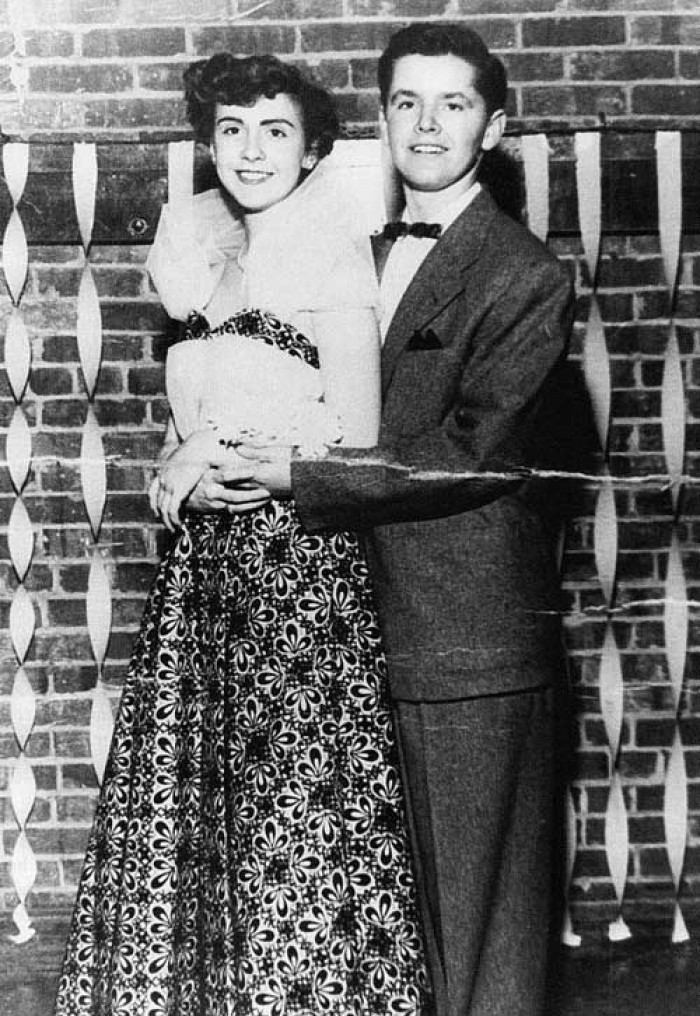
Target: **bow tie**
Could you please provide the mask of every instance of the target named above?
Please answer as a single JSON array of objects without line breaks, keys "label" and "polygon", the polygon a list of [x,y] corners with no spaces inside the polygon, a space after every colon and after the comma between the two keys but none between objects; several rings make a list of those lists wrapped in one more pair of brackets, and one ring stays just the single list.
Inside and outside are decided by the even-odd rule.
[{"label": "bow tie", "polygon": [[413,236],[419,238],[425,238],[436,239],[440,236],[442,228],[440,223],[433,223],[419,222],[409,223],[401,221],[387,223],[384,227],[382,233],[383,238],[393,241],[404,236]]}]

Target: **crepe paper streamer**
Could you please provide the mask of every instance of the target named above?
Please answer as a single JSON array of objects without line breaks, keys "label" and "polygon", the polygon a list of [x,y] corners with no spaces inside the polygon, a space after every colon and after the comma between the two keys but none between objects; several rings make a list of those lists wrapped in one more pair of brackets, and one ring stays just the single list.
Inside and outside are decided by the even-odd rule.
[{"label": "crepe paper streamer", "polygon": [[29,816],[36,791],[36,783],[32,769],[25,755],[21,754],[17,760],[14,767],[10,788],[10,799],[17,819],[21,826],[25,824]]},{"label": "crepe paper streamer", "polygon": [[610,421],[611,393],[611,384],[610,367],[604,328],[597,298],[592,293],[582,357],[584,377],[589,395],[595,424],[603,453],[607,453]]},{"label": "crepe paper streamer", "polygon": [[9,143],[3,147],[3,171],[13,206],[5,231],[3,241],[2,258],[3,270],[10,295],[15,306],[19,303],[26,282],[28,265],[28,252],[26,236],[17,207],[25,188],[28,172],[29,146],[24,143]]},{"label": "crepe paper streamer", "polygon": [[655,139],[657,174],[658,212],[658,221],[661,250],[666,280],[669,291],[673,295],[677,281],[680,258],[682,223],[682,189],[681,136],[679,131],[657,131]]},{"label": "crepe paper streamer", "polygon": [[194,141],[189,141],[169,142],[168,149],[168,204],[172,208],[192,199],[193,193]]},{"label": "crepe paper streamer", "polygon": [[9,291],[14,304],[19,304],[26,280],[28,265],[28,250],[26,236],[18,211],[14,209],[11,214],[6,228],[3,240],[3,269]]},{"label": "crepe paper streamer", "polygon": [[9,318],[5,339],[5,368],[14,399],[17,403],[21,402],[28,382],[31,363],[31,349],[29,339],[21,312],[14,306]]},{"label": "crepe paper streamer", "polygon": [[664,804],[664,822],[667,851],[676,894],[676,899],[672,937],[674,943],[687,941],[690,937],[683,917],[678,899],[681,884],[687,839],[688,805],[688,786],[682,741],[677,727],[675,734],[666,773]]},{"label": "crepe paper streamer", "polygon": [[73,147],[72,172],[73,195],[83,250],[87,254],[91,243],[94,224],[95,204],[98,172],[96,148],[95,143],[75,143]]},{"label": "crepe paper streamer", "polygon": [[546,134],[523,135],[521,142],[526,191],[527,219],[529,229],[544,243],[549,231],[549,145]]},{"label": "crepe paper streamer", "polygon": [[594,287],[599,258],[601,238],[601,187],[600,152],[600,135],[595,132],[578,132],[575,136],[576,176],[580,227],[585,258],[587,263],[592,286]]},{"label": "crepe paper streamer", "polygon": [[614,596],[617,561],[618,535],[617,518],[613,484],[606,466],[601,478],[600,488],[596,502],[594,521],[594,549],[597,572],[607,607],[612,606]]},{"label": "crepe paper streamer", "polygon": [[99,300],[90,264],[87,261],[84,265],[78,292],[77,307],[77,336],[79,355],[86,391],[89,399],[93,398],[100,368],[102,353],[102,321]]},{"label": "crepe paper streamer", "polygon": [[9,626],[11,639],[19,664],[23,664],[34,634],[36,620],[32,601],[25,587],[20,584],[14,593],[9,612]]},{"label": "crepe paper streamer", "polygon": [[34,936],[36,930],[32,928],[25,904],[26,898],[36,878],[37,868],[36,861],[24,831],[21,831],[14,848],[11,866],[11,877],[20,902],[13,912],[13,918],[19,930],[19,934],[8,936],[15,944],[24,944]]},{"label": "crepe paper streamer", "polygon": [[101,432],[95,416],[93,408],[89,405],[82,437],[80,459],[80,473],[83,497],[94,540],[98,538],[103,516],[106,499],[106,463]]},{"label": "crepe paper streamer", "polygon": [[98,679],[94,690],[90,724],[90,744],[93,764],[99,783],[102,783],[111,741],[113,729],[113,719],[110,701],[102,680]]},{"label": "crepe paper streamer", "polygon": [[674,531],[669,549],[665,590],[664,620],[665,642],[670,680],[673,692],[674,707],[677,713],[680,706],[687,650],[689,623],[689,610],[687,596],[687,589],[678,537]]},{"label": "crepe paper streamer", "polygon": [[109,578],[103,557],[98,548],[93,548],[89,576],[86,602],[87,622],[88,630],[93,653],[97,666],[101,670],[105,656],[110,633],[112,616]]},{"label": "crepe paper streamer", "polygon": [[31,454],[32,446],[30,429],[23,411],[18,405],[15,409],[6,438],[6,458],[11,480],[15,491],[19,495],[26,481],[31,463]]},{"label": "crepe paper streamer", "polygon": [[[618,903],[621,909],[627,876],[629,848],[627,815],[624,800],[620,772],[613,770],[605,822],[605,843],[608,865]],[[622,941],[632,936],[620,912],[616,920],[609,924],[608,934],[610,941]]]},{"label": "crepe paper streamer", "polygon": [[13,142],[5,145],[2,150],[3,172],[13,205],[17,205],[23,193],[27,181],[29,161],[29,145],[24,142]]},{"label": "crepe paper streamer", "polygon": [[685,446],[685,402],[682,367],[675,326],[672,321],[669,328],[669,337],[665,354],[662,393],[661,419],[665,453],[671,489],[673,509],[677,512],[682,483]]},{"label": "crepe paper streamer", "polygon": [[34,547],[34,534],[32,524],[25,506],[21,498],[17,498],[13,506],[8,525],[8,543],[12,564],[19,581],[23,582],[31,563]]},{"label": "crepe paper streamer", "polygon": [[576,814],[571,793],[568,789],[566,796],[566,865],[565,888],[565,907],[561,939],[563,944],[573,948],[581,945],[581,936],[575,932],[573,928],[569,903],[569,889],[571,882],[577,850],[576,831]]},{"label": "crepe paper streamer", "polygon": [[623,697],[624,689],[619,652],[611,623],[607,622],[601,656],[599,678],[599,692],[601,711],[605,726],[613,767],[619,754],[623,715]]},{"label": "crepe paper streamer", "polygon": [[21,750],[24,750],[28,738],[34,723],[36,711],[36,696],[23,667],[20,667],[15,676],[10,702],[11,719],[14,733]]}]

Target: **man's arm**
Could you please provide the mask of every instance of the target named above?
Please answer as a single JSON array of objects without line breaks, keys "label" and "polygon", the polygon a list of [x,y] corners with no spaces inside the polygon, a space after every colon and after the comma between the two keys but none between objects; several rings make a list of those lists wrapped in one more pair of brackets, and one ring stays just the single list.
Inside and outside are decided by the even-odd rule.
[{"label": "man's arm", "polygon": [[[303,522],[311,530],[333,527],[355,528],[459,513],[487,503],[516,488],[536,464],[538,444],[537,419],[544,386],[564,354],[571,323],[573,296],[568,273],[547,262],[531,266],[528,291],[515,300],[505,290],[481,324],[450,409],[439,426],[413,437],[387,436],[376,449],[337,449],[321,460],[294,459],[291,464],[291,486]],[[262,469],[254,474],[261,483],[275,478]],[[411,393],[405,392],[409,414]]]}]

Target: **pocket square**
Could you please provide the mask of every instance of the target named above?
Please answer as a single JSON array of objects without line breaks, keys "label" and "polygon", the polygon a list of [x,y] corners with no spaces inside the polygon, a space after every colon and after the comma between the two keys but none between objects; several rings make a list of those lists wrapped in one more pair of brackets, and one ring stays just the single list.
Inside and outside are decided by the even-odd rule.
[{"label": "pocket square", "polygon": [[442,344],[435,333],[431,328],[423,332],[418,330],[413,334],[406,348],[409,351],[438,350],[443,349]]}]

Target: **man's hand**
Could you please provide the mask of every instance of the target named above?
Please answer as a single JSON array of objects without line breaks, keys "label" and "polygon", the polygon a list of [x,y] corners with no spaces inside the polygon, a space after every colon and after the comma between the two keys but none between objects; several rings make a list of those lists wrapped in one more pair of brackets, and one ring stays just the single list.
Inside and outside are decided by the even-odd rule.
[{"label": "man's hand", "polygon": [[236,447],[237,454],[247,460],[251,468],[252,479],[266,489],[274,497],[285,498],[291,496],[291,460],[292,448],[288,446],[257,446],[249,444],[243,444]]},{"label": "man's hand", "polygon": [[[244,514],[261,506],[270,499],[270,492],[249,478],[252,470],[248,469],[246,478],[240,478],[241,470],[237,468],[233,476],[231,470],[223,468],[209,468],[201,477],[190,494],[186,504],[188,508],[201,513],[217,513]],[[236,486],[228,486],[229,482]]]}]

